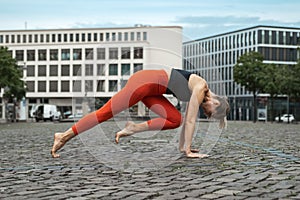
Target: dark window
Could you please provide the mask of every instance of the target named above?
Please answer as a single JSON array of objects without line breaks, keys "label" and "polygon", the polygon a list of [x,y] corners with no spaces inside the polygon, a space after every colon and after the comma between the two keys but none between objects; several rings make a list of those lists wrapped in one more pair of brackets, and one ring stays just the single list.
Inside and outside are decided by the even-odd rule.
[{"label": "dark window", "polygon": [[38,92],[46,92],[46,81],[38,81]]},{"label": "dark window", "polygon": [[47,51],[45,50],[38,50],[38,59],[39,61],[43,61],[47,60]]},{"label": "dark window", "polygon": [[93,92],[93,80],[86,80],[85,83],[85,92]]},{"label": "dark window", "polygon": [[117,85],[117,80],[109,80],[109,92],[116,92],[118,90]]},{"label": "dark window", "polygon": [[82,58],[82,50],[80,49],[73,49],[73,60],[81,60]]},{"label": "dark window", "polygon": [[50,81],[49,83],[50,85],[49,92],[58,92],[58,81]]},{"label": "dark window", "polygon": [[61,76],[70,76],[70,66],[68,65],[62,65],[61,68]]},{"label": "dark window", "polygon": [[81,87],[82,89],[81,84],[81,80],[74,80],[73,83],[73,92],[81,92],[82,91]]},{"label": "dark window", "polygon": [[33,65],[28,65],[27,68],[27,76],[30,77],[34,77],[35,75],[35,66]]},{"label": "dark window", "polygon": [[93,53],[93,49],[91,48],[87,48],[89,49],[85,49],[85,52],[86,60],[93,60],[93,56],[94,58]]},{"label": "dark window", "polygon": [[46,65],[39,65],[38,68],[38,75],[39,77],[44,76],[46,76]]},{"label": "dark window", "polygon": [[118,65],[116,64],[110,64],[109,67],[109,75],[118,75]]},{"label": "dark window", "polygon": [[73,76],[81,76],[82,74],[81,65],[73,65]]},{"label": "dark window", "polygon": [[109,59],[118,59],[118,48],[109,48]]},{"label": "dark window", "polygon": [[26,84],[27,92],[35,92],[35,81],[27,81]]},{"label": "dark window", "polygon": [[99,80],[97,84],[97,92],[105,92],[105,81],[103,80]]},{"label": "dark window", "polygon": [[69,81],[61,81],[61,92],[69,92],[70,90],[70,88]]},{"label": "dark window", "polygon": [[58,66],[56,65],[50,65],[49,70],[49,75],[52,76],[58,76]]},{"label": "dark window", "polygon": [[56,49],[50,49],[50,60],[58,60],[58,50]]},{"label": "dark window", "polygon": [[24,51],[22,50],[16,50],[16,60],[19,61],[24,61]]},{"label": "dark window", "polygon": [[97,48],[97,60],[104,60],[105,58],[105,48]]},{"label": "dark window", "polygon": [[97,64],[97,75],[100,76],[104,76],[105,74],[105,64]]},{"label": "dark window", "polygon": [[85,76],[93,76],[93,64],[86,64],[85,67]]},{"label": "dark window", "polygon": [[122,47],[121,50],[121,58],[124,59],[130,59],[130,47]]},{"label": "dark window", "polygon": [[130,64],[121,64],[121,75],[130,75]]},{"label": "dark window", "polygon": [[134,47],[134,59],[142,59],[143,57],[143,48],[141,47]]},{"label": "dark window", "polygon": [[62,49],[61,52],[61,60],[70,60],[70,49]]},{"label": "dark window", "polygon": [[35,50],[27,50],[27,61],[35,61]]}]

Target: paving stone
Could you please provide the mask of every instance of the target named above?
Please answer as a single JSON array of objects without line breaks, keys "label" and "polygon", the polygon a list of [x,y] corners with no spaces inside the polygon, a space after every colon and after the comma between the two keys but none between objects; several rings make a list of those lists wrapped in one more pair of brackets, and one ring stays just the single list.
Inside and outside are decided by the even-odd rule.
[{"label": "paving stone", "polygon": [[[300,199],[300,156],[299,152],[300,134],[298,125],[290,125],[241,122],[230,122],[226,134],[222,134],[214,147],[210,152],[211,157],[206,159],[188,159],[184,155],[170,163],[167,159],[156,163],[167,164],[154,170],[143,168],[133,170],[125,169],[119,169],[108,166],[89,152],[90,148],[98,148],[101,144],[92,144],[88,146],[77,136],[60,151],[61,159],[52,159],[49,153],[53,140],[53,133],[63,130],[67,130],[71,124],[65,123],[18,123],[6,125],[0,124],[0,145],[3,149],[0,153],[0,199],[102,199],[187,199],[256,199]],[[152,143],[128,143],[128,147],[136,152],[147,147]],[[157,134],[160,140],[166,141],[169,136],[174,134],[174,129]],[[102,128],[113,132],[117,130],[114,121],[108,121]],[[201,148],[201,137],[195,136],[193,145]],[[116,158],[116,162],[123,166],[121,158]],[[200,124],[205,128],[208,124]],[[113,133],[110,137],[113,143]],[[162,155],[157,154],[157,159]],[[152,147],[151,151],[157,147]],[[123,144],[127,142],[123,140]]]}]

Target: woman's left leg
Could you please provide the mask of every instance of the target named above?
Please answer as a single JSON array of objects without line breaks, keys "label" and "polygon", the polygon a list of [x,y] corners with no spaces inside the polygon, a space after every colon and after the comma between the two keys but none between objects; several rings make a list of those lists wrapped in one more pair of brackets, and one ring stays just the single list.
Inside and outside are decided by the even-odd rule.
[{"label": "woman's left leg", "polygon": [[123,137],[132,135],[136,133],[148,130],[161,130],[174,129],[180,126],[182,122],[182,118],[181,114],[164,96],[160,95],[158,96],[151,96],[145,97],[142,101],[149,109],[155,113],[160,116],[160,117],[148,120],[149,121],[137,124],[136,124],[132,122],[128,122],[123,130],[119,131],[116,135],[115,141],[118,143],[120,137]]}]

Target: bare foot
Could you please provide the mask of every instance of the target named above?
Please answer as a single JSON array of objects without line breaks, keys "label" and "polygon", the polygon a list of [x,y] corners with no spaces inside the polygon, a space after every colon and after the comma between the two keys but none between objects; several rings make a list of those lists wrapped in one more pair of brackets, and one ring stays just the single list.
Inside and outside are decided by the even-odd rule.
[{"label": "bare foot", "polygon": [[187,154],[186,153],[187,157],[192,158],[205,158],[210,156],[206,154],[192,153],[192,152]]},{"label": "bare foot", "polygon": [[66,141],[63,140],[63,133],[55,133],[54,137],[54,141],[53,146],[51,152],[52,157],[54,158],[58,158],[61,156],[55,152],[58,152],[56,151],[63,147],[66,142]]},{"label": "bare foot", "polygon": [[131,135],[134,133],[134,127],[135,123],[131,121],[128,121],[125,126],[125,128],[117,133],[116,133],[115,137],[115,141],[118,145],[120,137],[123,137]]}]

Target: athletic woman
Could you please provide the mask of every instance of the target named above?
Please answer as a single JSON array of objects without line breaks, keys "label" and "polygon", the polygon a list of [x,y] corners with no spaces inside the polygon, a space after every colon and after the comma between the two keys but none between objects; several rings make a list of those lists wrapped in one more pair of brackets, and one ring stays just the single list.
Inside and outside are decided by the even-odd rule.
[{"label": "athletic woman", "polygon": [[[205,154],[200,154],[195,150],[191,150],[191,145],[198,113],[199,107],[202,107],[206,116],[220,120],[220,128],[226,127],[226,116],[229,111],[229,106],[226,97],[221,97],[216,95],[209,90],[207,83],[202,77],[184,70],[174,69],[169,70],[142,70],[137,72],[130,77],[124,88],[117,93],[103,106],[98,110],[86,115],[64,133],[56,133],[54,136],[54,143],[51,152],[53,158],[59,157],[58,150],[64,146],[67,141],[79,134],[111,118],[115,115],[141,101],[152,111],[160,116],[141,123],[127,122],[124,129],[115,134],[115,142],[118,143],[121,137],[132,135],[139,132],[150,130],[164,130],[177,128],[183,123],[179,144],[179,150],[185,153],[187,157],[193,157],[202,158],[208,156]],[[181,101],[188,102],[184,120],[179,111],[162,95],[171,94]]]}]

